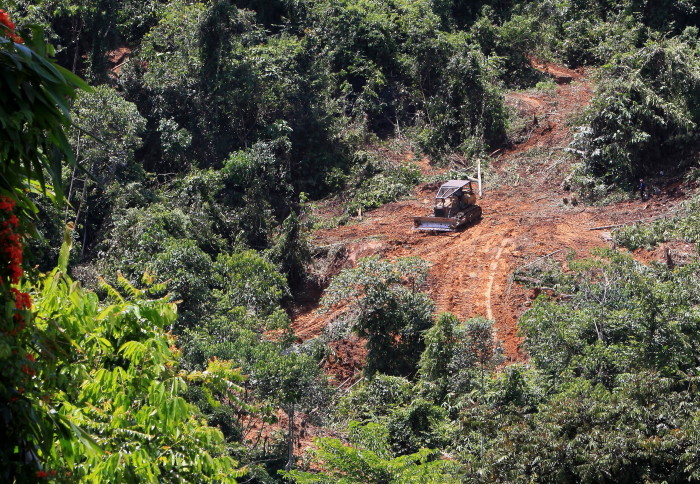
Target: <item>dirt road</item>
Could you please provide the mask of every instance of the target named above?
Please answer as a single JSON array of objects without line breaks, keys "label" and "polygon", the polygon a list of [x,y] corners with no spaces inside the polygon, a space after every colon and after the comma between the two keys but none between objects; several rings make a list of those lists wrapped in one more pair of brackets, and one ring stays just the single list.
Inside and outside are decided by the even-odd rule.
[{"label": "dirt road", "polygon": [[[563,81],[552,94],[516,93],[505,97],[508,103],[532,118],[523,142],[504,151],[491,163],[500,179],[516,181],[509,186],[489,189],[489,179],[484,180],[486,190],[478,203],[483,207],[483,219],[461,232],[438,235],[415,232],[412,228],[412,216],[430,214],[437,184],[416,187],[415,199],[393,203],[367,213],[361,221],[337,228],[317,231],[313,234],[314,243],[321,246],[342,244],[345,248],[342,266],[351,267],[358,258],[376,254],[389,258],[418,256],[432,263],[427,290],[436,303],[439,311],[449,311],[462,318],[482,316],[495,321],[495,329],[509,361],[525,360],[517,330],[517,320],[532,302],[532,292],[512,282],[512,274],[517,268],[553,252],[562,250],[551,257],[563,260],[571,250],[579,257],[586,257],[592,248],[611,244],[609,232],[589,229],[650,217],[672,210],[677,200],[661,199],[644,203],[638,200],[618,203],[601,208],[571,203],[572,194],[563,190],[560,183],[568,171],[570,160],[562,151],[572,139],[566,120],[586,106],[592,95],[592,88],[582,73],[558,68],[558,74]],[[329,321],[330,315],[306,311],[294,318],[293,329],[303,340],[318,335]],[[352,352],[346,349],[347,364],[353,359]],[[506,176],[512,170],[516,176]]]}]

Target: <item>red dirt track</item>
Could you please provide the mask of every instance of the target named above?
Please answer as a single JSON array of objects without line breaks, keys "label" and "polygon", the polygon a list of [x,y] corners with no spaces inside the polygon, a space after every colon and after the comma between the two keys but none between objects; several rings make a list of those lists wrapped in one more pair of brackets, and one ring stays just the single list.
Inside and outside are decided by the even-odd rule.
[{"label": "red dirt track", "polygon": [[[431,214],[436,184],[421,185],[415,189],[415,199],[392,203],[365,214],[363,220],[341,227],[314,231],[313,242],[319,246],[342,244],[345,248],[343,260],[334,268],[350,267],[361,257],[377,254],[389,258],[419,256],[432,264],[426,290],[434,300],[439,311],[450,311],[462,319],[481,316],[494,320],[496,332],[508,361],[525,361],[527,357],[521,347],[522,340],[517,333],[517,320],[532,302],[532,292],[512,282],[513,270],[554,252],[553,259],[564,260],[571,249],[580,257],[588,256],[592,248],[610,245],[609,231],[589,229],[658,216],[671,211],[680,198],[673,198],[663,193],[650,201],[633,200],[601,207],[586,206],[571,202],[572,194],[560,188],[571,162],[561,150],[570,144],[571,136],[566,120],[586,107],[592,95],[592,87],[582,73],[533,61],[533,65],[553,76],[558,85],[553,95],[535,92],[509,94],[505,99],[508,104],[533,119],[527,130],[525,142],[505,150],[491,161],[492,177],[510,181],[504,174],[509,170],[517,170],[516,182],[494,188],[488,177],[484,179],[484,194],[478,202],[483,209],[482,220],[460,232],[436,235],[416,232],[412,228],[412,216]],[[332,316],[308,310],[293,318],[293,330],[304,341],[321,333]],[[360,347],[355,355],[347,349],[350,344],[362,345],[359,339],[346,340],[330,369],[340,381],[358,370],[357,355],[363,354]]]}]

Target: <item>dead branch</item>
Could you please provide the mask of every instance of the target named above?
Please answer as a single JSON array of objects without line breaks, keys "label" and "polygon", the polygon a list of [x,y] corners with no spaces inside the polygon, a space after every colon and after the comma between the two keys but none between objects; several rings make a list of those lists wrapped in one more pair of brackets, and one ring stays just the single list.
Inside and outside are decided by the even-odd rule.
[{"label": "dead branch", "polygon": [[515,273],[538,262],[547,258],[551,257],[551,256],[563,251],[565,249],[560,249],[555,251],[537,259],[514,270],[513,273]]}]

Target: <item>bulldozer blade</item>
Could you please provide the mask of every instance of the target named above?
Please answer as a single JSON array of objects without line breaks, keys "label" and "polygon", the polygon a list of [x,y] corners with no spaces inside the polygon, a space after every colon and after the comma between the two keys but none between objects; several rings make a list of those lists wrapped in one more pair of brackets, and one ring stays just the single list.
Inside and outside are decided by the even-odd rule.
[{"label": "bulldozer blade", "polygon": [[460,221],[453,218],[433,217],[414,217],[414,229],[421,231],[425,231],[444,232],[455,231],[458,226]]}]

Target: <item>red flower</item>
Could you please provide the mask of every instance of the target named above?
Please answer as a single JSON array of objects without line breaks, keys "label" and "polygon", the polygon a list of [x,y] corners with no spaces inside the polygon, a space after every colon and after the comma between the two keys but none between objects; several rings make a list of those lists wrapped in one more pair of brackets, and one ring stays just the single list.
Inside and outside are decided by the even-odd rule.
[{"label": "red flower", "polygon": [[22,364],[21,367],[21,371],[27,375],[29,376],[33,376],[37,373],[33,369],[24,364]]},{"label": "red flower", "polygon": [[33,354],[29,354],[28,352],[27,356],[26,356],[29,361],[34,362],[35,362],[35,356]]},{"label": "red flower", "polygon": [[4,11],[0,9],[0,24],[2,24],[6,26],[9,30],[13,30],[15,29],[15,25],[14,23],[10,21],[8,14]]},{"label": "red flower", "polygon": [[[13,210],[16,204],[14,200],[7,196],[4,195],[0,196],[0,210],[10,211]],[[0,9],[0,18],[4,12]],[[0,23],[2,23],[1,21],[0,19]]]},{"label": "red flower", "polygon": [[15,288],[11,288],[10,291],[14,294],[15,300],[15,307],[19,310],[23,310],[31,308],[32,303],[30,295],[26,293],[20,291]]},{"label": "red flower", "polygon": [[15,28],[15,24],[11,21],[8,15],[4,10],[0,10],[0,25],[2,25],[8,30],[5,33],[5,37],[10,38],[13,42],[18,43],[22,43],[24,42],[22,38],[14,33]]},{"label": "red flower", "polygon": [[[15,202],[11,199],[5,196],[0,196],[0,211],[6,211],[10,216],[0,223],[0,272],[0,277],[9,279],[10,283],[17,284],[22,276],[22,270],[21,266],[23,258],[23,254],[20,235],[13,230],[19,226],[19,218],[11,212],[15,206]],[[24,305],[26,300],[22,297],[20,304]],[[3,272],[3,266],[6,268]]]},{"label": "red flower", "polygon": [[36,477],[41,478],[45,478],[49,476],[49,474],[45,471],[41,470],[43,471],[37,471],[36,473]]}]

